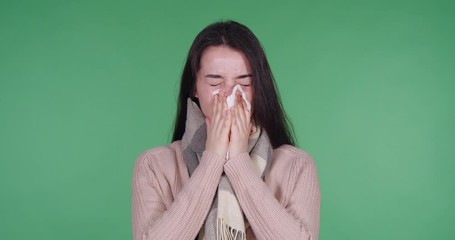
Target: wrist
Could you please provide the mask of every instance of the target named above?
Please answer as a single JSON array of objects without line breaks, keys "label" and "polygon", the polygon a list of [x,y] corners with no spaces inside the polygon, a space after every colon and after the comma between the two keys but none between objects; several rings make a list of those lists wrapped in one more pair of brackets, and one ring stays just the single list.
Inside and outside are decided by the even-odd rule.
[{"label": "wrist", "polygon": [[229,151],[229,155],[228,160],[235,158],[237,158],[239,155],[246,154],[248,155],[247,149],[243,149],[241,150],[237,150]]}]

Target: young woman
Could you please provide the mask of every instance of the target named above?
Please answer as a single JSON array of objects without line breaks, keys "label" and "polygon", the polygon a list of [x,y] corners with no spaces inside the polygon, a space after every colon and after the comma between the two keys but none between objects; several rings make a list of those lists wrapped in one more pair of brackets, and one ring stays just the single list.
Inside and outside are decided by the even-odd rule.
[{"label": "young woman", "polygon": [[272,74],[264,52],[257,38],[247,27],[236,22],[229,21],[215,23],[206,27],[196,37],[189,52],[182,76],[173,140],[170,145],[149,150],[141,154],[136,161],[132,181],[132,222],[134,239],[285,239],[318,239],[319,225],[320,193],[315,163],[307,153],[295,147],[288,122],[278,96]]}]

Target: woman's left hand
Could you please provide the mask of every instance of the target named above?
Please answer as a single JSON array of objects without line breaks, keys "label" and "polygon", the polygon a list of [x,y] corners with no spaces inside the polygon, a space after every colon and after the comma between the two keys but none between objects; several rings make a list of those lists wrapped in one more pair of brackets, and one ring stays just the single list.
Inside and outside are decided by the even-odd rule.
[{"label": "woman's left hand", "polygon": [[239,92],[237,92],[234,107],[230,108],[231,112],[232,120],[231,124],[229,146],[229,158],[232,158],[242,153],[246,153],[248,150],[248,141],[252,126],[251,119],[251,112],[247,108],[246,104]]}]

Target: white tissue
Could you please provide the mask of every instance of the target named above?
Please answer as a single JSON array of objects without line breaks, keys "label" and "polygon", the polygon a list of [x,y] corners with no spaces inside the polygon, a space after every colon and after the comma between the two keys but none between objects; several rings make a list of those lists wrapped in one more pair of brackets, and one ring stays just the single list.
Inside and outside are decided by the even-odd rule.
[{"label": "white tissue", "polygon": [[[243,90],[239,84],[238,84],[236,85],[235,85],[230,96],[228,96],[226,100],[227,102],[228,108],[230,108],[234,106],[235,100],[235,95],[237,91],[240,91],[242,97],[246,104],[248,112],[251,108],[251,105],[249,101],[248,101],[246,97],[246,93]],[[212,94],[212,96],[219,93],[222,90],[220,89],[216,89]]]}]

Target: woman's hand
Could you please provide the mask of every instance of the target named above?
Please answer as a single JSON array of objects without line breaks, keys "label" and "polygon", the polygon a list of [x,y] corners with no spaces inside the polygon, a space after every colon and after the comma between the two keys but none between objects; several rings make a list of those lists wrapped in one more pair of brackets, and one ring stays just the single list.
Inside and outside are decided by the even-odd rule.
[{"label": "woman's hand", "polygon": [[240,92],[236,92],[236,100],[233,108],[230,109],[232,116],[232,122],[230,130],[229,155],[230,158],[237,156],[239,154],[248,152],[248,143],[249,137],[251,130],[252,124],[250,120],[251,116],[251,112],[247,108],[245,101],[242,98]]},{"label": "woman's hand", "polygon": [[212,113],[211,118],[206,117],[207,130],[206,151],[212,152],[217,154],[223,158],[225,158],[228,150],[229,144],[229,136],[231,125],[231,113],[227,107],[226,96],[224,91],[222,91],[218,94],[214,95],[213,100]]}]

